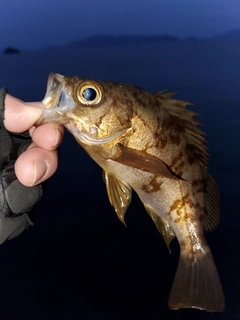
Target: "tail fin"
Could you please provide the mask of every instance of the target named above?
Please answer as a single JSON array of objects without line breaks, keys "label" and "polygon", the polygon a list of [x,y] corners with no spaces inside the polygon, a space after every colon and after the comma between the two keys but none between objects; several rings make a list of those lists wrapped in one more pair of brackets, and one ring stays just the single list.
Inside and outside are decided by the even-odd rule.
[{"label": "tail fin", "polygon": [[191,256],[181,253],[178,267],[170,295],[169,302],[169,309],[194,308],[205,310],[211,312],[221,312],[224,308],[224,297],[219,277],[211,252],[203,254],[196,254]]}]

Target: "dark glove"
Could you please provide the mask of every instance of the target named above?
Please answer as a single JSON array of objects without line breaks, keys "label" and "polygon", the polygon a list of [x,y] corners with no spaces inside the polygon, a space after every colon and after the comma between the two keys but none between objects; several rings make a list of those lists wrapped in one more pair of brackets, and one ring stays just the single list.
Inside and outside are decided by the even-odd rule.
[{"label": "dark glove", "polygon": [[14,164],[19,155],[26,150],[32,140],[27,132],[20,134],[13,134],[8,132],[4,127],[3,121],[4,119],[4,101],[6,93],[6,89],[1,89],[0,92],[0,244],[6,240],[11,239],[17,236],[30,225],[33,225],[34,207],[41,197],[42,193],[42,189],[41,185],[30,187],[26,187],[19,182],[14,171]]}]

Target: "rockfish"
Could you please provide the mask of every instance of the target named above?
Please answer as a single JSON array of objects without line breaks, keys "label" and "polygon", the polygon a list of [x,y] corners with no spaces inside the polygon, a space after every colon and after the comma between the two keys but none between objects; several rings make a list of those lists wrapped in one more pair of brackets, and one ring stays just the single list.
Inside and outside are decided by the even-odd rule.
[{"label": "rockfish", "polygon": [[219,222],[219,194],[216,184],[207,171],[207,151],[204,143],[203,132],[197,127],[198,123],[192,118],[197,114],[185,108],[189,103],[173,99],[174,93],[162,91],[152,94],[131,85],[83,79],[76,77],[67,77],[57,74],[50,74],[47,89],[46,95],[43,101],[44,108],[42,118],[38,123],[55,122],[61,123],[71,132],[78,142],[86,151],[102,168],[104,172],[104,178],[109,199],[119,218],[123,223],[126,210],[131,201],[132,189],[135,190],[168,247],[175,236],[178,240],[180,248],[180,256],[179,263],[169,298],[169,305],[170,309],[189,308],[195,308],[211,311],[222,311],[224,307],[224,297],[218,273],[209,247],[204,237],[204,229],[210,231],[216,228]]}]

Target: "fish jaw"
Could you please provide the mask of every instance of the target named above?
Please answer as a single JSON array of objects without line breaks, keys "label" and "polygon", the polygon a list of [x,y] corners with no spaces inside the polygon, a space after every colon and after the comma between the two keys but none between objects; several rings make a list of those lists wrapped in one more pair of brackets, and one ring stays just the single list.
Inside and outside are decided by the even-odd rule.
[{"label": "fish jaw", "polygon": [[48,80],[47,89],[45,96],[42,102],[43,104],[43,113],[41,119],[35,124],[39,125],[45,123],[53,122],[63,124],[67,123],[67,113],[71,112],[74,107],[74,103],[73,99],[67,90],[65,83],[64,76],[58,74],[50,73]]},{"label": "fish jaw", "polygon": [[59,102],[60,94],[61,94],[64,83],[64,76],[63,76],[59,74],[50,73],[48,80],[46,94],[43,100],[43,104],[44,104],[46,108],[51,109],[55,109],[57,105]]},{"label": "fish jaw", "polygon": [[116,133],[111,136],[108,136],[104,138],[98,138],[97,133],[97,129],[93,127],[88,129],[91,132],[80,130],[71,124],[65,124],[65,126],[68,130],[75,138],[78,142],[80,144],[84,146],[101,146],[117,139],[127,131],[125,128],[116,132]]}]

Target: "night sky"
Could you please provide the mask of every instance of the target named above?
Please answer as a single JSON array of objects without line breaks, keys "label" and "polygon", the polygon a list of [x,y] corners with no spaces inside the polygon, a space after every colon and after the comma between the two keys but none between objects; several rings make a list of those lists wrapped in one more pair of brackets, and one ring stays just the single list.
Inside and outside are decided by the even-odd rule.
[{"label": "night sky", "polygon": [[1,0],[0,17],[0,23],[1,39],[0,48],[4,48],[8,46],[13,46],[22,49],[35,49],[57,45],[62,45],[94,35],[99,34],[123,35],[127,34],[136,35],[143,35],[169,34],[180,37],[196,36],[197,37],[210,37],[220,33],[224,33],[236,29],[240,28],[240,0],[234,0],[195,0],[191,1],[187,0],[151,0],[147,1],[141,0],[137,1],[129,0],[114,1],[106,0],[67,0],[43,0],[39,1],[29,0]]}]

